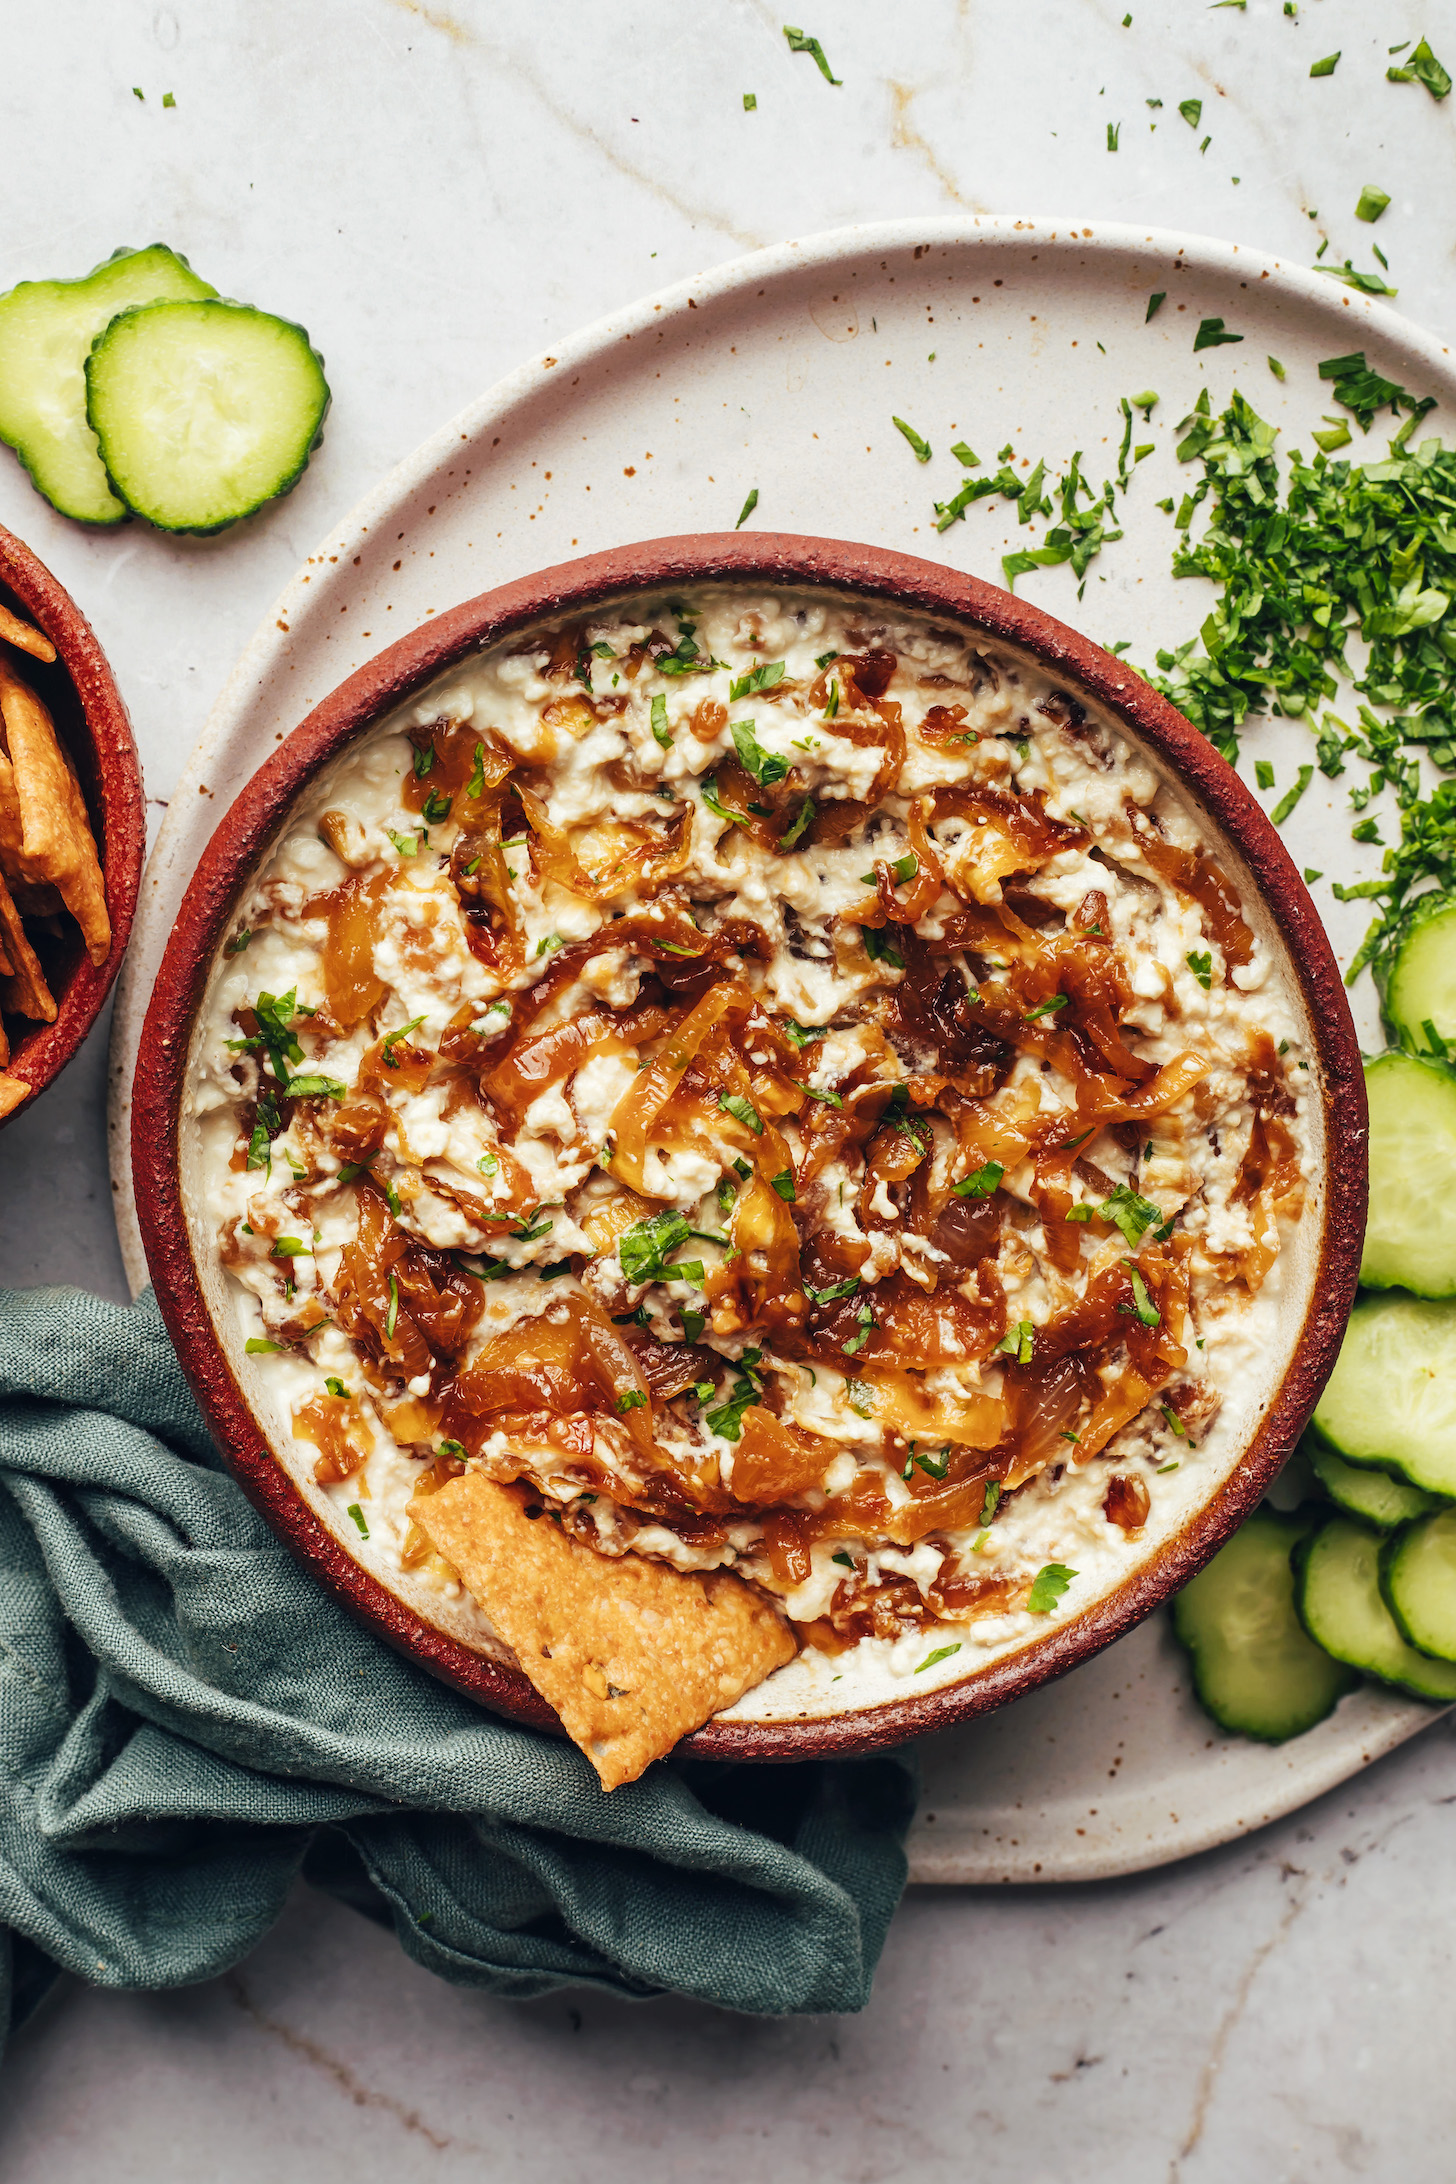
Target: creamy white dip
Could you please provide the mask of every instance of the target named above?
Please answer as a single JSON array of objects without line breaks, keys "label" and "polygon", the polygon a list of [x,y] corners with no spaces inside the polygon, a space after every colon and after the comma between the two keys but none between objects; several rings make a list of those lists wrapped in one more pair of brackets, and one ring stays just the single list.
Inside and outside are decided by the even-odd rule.
[{"label": "creamy white dip", "polygon": [[[190,1098],[210,1241],[272,1416],[296,1423],[291,1463],[313,1463],[352,1553],[486,1643],[489,1630],[409,1520],[410,1497],[468,1463],[520,1481],[600,1550],[740,1571],[806,1629],[807,1649],[737,1712],[827,1706],[852,1657],[856,1701],[950,1680],[1106,1592],[1205,1501],[1243,1442],[1284,1321],[1315,1131],[1303,1021],[1271,933],[1210,859],[1188,802],[1086,704],[985,638],[849,599],[701,586],[682,599],[644,598],[474,657],[343,755],[299,800],[219,951],[195,1039]],[[688,1029],[730,999],[685,1065]]]}]

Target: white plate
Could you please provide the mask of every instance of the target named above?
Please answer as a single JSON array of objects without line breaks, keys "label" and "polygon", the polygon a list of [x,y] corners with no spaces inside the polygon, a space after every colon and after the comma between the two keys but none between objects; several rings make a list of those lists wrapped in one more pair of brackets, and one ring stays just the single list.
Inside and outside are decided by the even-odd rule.
[{"label": "white plate", "polygon": [[[1335,406],[1317,362],[1362,347],[1389,377],[1456,408],[1450,353],[1380,305],[1317,275],[1220,243],[1128,228],[992,217],[886,223],[776,247],[636,304],[511,375],[388,476],[297,574],[235,668],[173,798],[147,872],[115,1017],[110,1133],[123,1249],[134,1286],[147,1279],[132,1209],[127,1144],[130,1083],[150,987],[188,878],[215,822],[269,750],[343,677],[426,618],[513,576],[630,540],[726,526],[756,487],[756,524],[919,551],[999,581],[1001,553],[1032,538],[997,497],[938,537],[932,507],[960,483],[949,444],[965,438],[992,469],[1003,445],[1055,477],[1077,448],[1097,485],[1115,470],[1123,396],[1151,387],[1163,398],[1134,438],[1156,444],[1118,508],[1126,536],[1092,564],[1082,600],[1066,567],[1021,580],[1039,604],[1141,663],[1194,635],[1207,609],[1207,587],[1171,579],[1172,521],[1155,504],[1192,481],[1175,459],[1176,427],[1206,382],[1216,411],[1235,381],[1291,446]],[[1358,1692],[1314,1733],[1278,1750],[1209,1735],[1159,1619],[1065,1681],[927,1745],[928,1795],[914,1838],[914,1877],[939,1881],[1080,1879],[1160,1863],[1255,1827],[1336,1783],[1433,1719],[1432,1709],[1379,1692]],[[1285,830],[1297,859],[1343,879],[1375,871],[1380,853],[1350,844],[1344,789],[1318,775]],[[1307,728],[1261,721],[1248,743],[1275,764],[1279,794],[1313,753]],[[1345,960],[1364,931],[1368,905],[1335,905],[1325,881],[1314,891]],[[1243,341],[1193,353],[1198,324],[1216,316]],[[932,442],[933,460],[921,465],[891,422],[896,413]],[[1380,1043],[1367,980],[1356,1014],[1366,1044]],[[1148,297],[1167,295],[1150,323]]]}]

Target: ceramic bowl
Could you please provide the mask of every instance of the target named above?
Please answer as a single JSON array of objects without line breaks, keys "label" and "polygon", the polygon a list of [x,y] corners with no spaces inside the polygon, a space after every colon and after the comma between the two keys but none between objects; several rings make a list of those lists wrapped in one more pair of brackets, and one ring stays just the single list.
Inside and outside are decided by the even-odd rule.
[{"label": "ceramic bowl", "polygon": [[133,1094],[132,1157],[140,1225],[158,1296],[186,1370],[229,1464],[256,1505],[315,1575],[387,1640],[501,1713],[551,1726],[553,1719],[504,1649],[486,1650],[404,1585],[385,1584],[348,1552],[336,1507],[311,1481],[308,1455],[274,1414],[257,1362],[247,1359],[196,1197],[184,1103],[194,1028],[214,961],[240,895],[280,832],[301,789],[343,748],[468,655],[544,621],[657,587],[670,591],[709,579],[855,594],[969,626],[1094,703],[1181,795],[1281,963],[1289,990],[1303,1013],[1318,1097],[1311,1105],[1315,1173],[1282,1285],[1277,1335],[1237,1398],[1233,1442],[1209,1491],[1102,1598],[933,1690],[823,1698],[811,1706],[781,1695],[789,1669],[687,1739],[680,1749],[704,1756],[775,1760],[866,1749],[928,1731],[995,1707],[1089,1658],[1168,1598],[1203,1564],[1259,1500],[1298,1439],[1336,1356],[1356,1281],[1366,1208],[1365,1106],[1360,1057],[1337,965],[1317,913],[1277,834],[1238,777],[1187,722],[1126,665],[1023,600],[932,562],[854,544],[757,532],[657,540],[574,561],[497,589],[435,618],[349,678],[293,731],[255,774],[217,828],[191,882],[153,989]]},{"label": "ceramic bowl", "polygon": [[10,1019],[13,1043],[8,1072],[30,1084],[33,1094],[4,1120],[30,1112],[34,1096],[50,1084],[75,1054],[97,1017],[124,957],[137,902],[145,847],[145,803],[140,765],[128,713],[99,642],[85,617],[53,575],[20,540],[0,526],[0,601],[51,639],[58,657],[51,665],[11,652],[12,662],[46,704],[76,771],[99,850],[111,927],[111,950],[101,966],[92,965],[73,920],[64,919],[64,939],[31,934],[57,1003],[56,1021],[19,1030],[20,1019]]}]

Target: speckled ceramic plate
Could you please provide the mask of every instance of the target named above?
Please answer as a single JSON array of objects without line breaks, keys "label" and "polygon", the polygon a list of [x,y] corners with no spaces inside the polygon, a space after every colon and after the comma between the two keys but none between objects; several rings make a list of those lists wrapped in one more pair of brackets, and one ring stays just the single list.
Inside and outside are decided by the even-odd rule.
[{"label": "speckled ceramic plate", "polygon": [[[148,871],[117,1012],[112,1131],[124,1248],[136,1282],[146,1279],[126,1169],[129,1088],[141,1022],[179,899],[217,817],[279,740],[326,694],[387,643],[465,598],[544,565],[633,539],[723,527],[757,491],[751,523],[908,549],[996,579],[1002,552],[1027,538],[999,497],[937,537],[932,503],[953,493],[962,473],[947,449],[964,438],[990,462],[1003,447],[1056,473],[1077,449],[1096,482],[1115,469],[1123,395],[1148,387],[1162,396],[1139,440],[1155,443],[1118,510],[1126,536],[1092,565],[1082,599],[1069,569],[1040,572],[1023,586],[1054,614],[1141,661],[1194,635],[1207,607],[1205,587],[1170,579],[1171,524],[1156,502],[1183,488],[1173,430],[1206,383],[1216,407],[1236,382],[1291,443],[1331,405],[1318,360],[1363,346],[1389,375],[1456,405],[1449,353],[1380,306],[1327,280],[1222,244],[1136,230],[1004,217],[871,226],[772,249],[636,305],[518,370],[385,479],[299,572],[237,665],[173,800]],[[1216,1737],[1193,1705],[1169,1638],[1154,1621],[1066,1680],[928,1745],[928,1793],[915,1840],[915,1876],[940,1882],[1082,1878],[1159,1863],[1254,1827],[1330,1787],[1433,1718],[1431,1710],[1378,1692],[1357,1692],[1318,1731],[1279,1750]],[[1349,875],[1359,858],[1336,792],[1319,776],[1284,832],[1297,861]],[[1296,723],[1264,723],[1256,740],[1284,786],[1309,743]],[[1336,948],[1348,956],[1364,927],[1360,905],[1337,906],[1317,889]],[[1193,354],[1193,331],[1213,316],[1241,341]],[[892,425],[905,417],[935,450],[923,465]],[[1365,993],[1356,1021],[1374,1042],[1373,1000]],[[1148,296],[1167,296],[1149,323]]]}]

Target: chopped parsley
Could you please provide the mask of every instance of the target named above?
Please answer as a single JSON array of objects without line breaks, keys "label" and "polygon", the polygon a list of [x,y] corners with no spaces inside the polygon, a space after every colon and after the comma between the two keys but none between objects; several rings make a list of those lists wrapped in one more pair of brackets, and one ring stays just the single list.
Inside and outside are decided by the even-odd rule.
[{"label": "chopped parsley", "polygon": [[771,1187],[781,1199],[789,1203],[794,1203],[796,1198],[795,1178],[791,1168],[786,1168],[770,1179]]},{"label": "chopped parsley", "polygon": [[421,815],[426,825],[440,824],[448,818],[453,804],[453,797],[444,796],[437,790],[432,789],[428,794],[423,805]]},{"label": "chopped parsley", "polygon": [[514,1239],[529,1243],[538,1240],[554,1228],[554,1217],[548,1214],[543,1215],[541,1206],[537,1206],[532,1212],[526,1216],[518,1227],[510,1232]]},{"label": "chopped parsley", "polygon": [[1408,60],[1400,66],[1387,69],[1387,80],[1394,82],[1416,81],[1422,83],[1437,102],[1442,101],[1452,89],[1452,78],[1434,54],[1424,36],[1410,53]]},{"label": "chopped parsley", "polygon": [[842,1347],[845,1355],[854,1355],[864,1348],[877,1325],[871,1305],[866,1304],[861,1306],[857,1314],[857,1332],[843,1343]]},{"label": "chopped parsley", "polygon": [[1166,300],[1166,292],[1155,292],[1150,295],[1145,316],[1145,323],[1150,322],[1162,305]]},{"label": "chopped parsley", "polygon": [[957,1641],[934,1649],[919,1663],[914,1673],[919,1674],[935,1666],[958,1653],[961,1649],[961,1642]]},{"label": "chopped parsley", "polygon": [[291,1079],[288,1088],[291,1097],[325,1097],[342,1100],[346,1097],[348,1088],[341,1080],[320,1074],[299,1074]]},{"label": "chopped parsley", "polygon": [[1206,990],[1210,990],[1212,975],[1212,960],[1211,951],[1195,951],[1187,952],[1185,960],[1200,985]]},{"label": "chopped parsley", "polygon": [[1131,1261],[1124,1261],[1134,1299],[1133,1306],[1120,1306],[1119,1310],[1130,1316],[1135,1316],[1144,1327],[1152,1327],[1161,1324],[1161,1314],[1152,1303],[1141,1272]]},{"label": "chopped parsley", "polygon": [[1033,1582],[1027,1602],[1028,1611],[1038,1614],[1049,1614],[1057,1605],[1078,1573],[1075,1569],[1060,1563],[1049,1563],[1041,1569]]},{"label": "chopped parsley", "polygon": [[635,1409],[645,1407],[647,1403],[647,1396],[642,1390],[631,1390],[618,1397],[615,1408],[618,1415],[624,1415]]},{"label": "chopped parsley", "polygon": [[782,1028],[792,1044],[801,1051],[808,1045],[825,1036],[825,1026],[803,1026],[793,1019],[786,1019]]},{"label": "chopped parsley", "polygon": [[1023,1320],[1011,1327],[996,1347],[995,1354],[1010,1356],[1015,1363],[1026,1364],[1031,1362],[1034,1350],[1034,1325],[1028,1320]]},{"label": "chopped parsley", "polygon": [[706,777],[699,783],[699,791],[703,804],[719,818],[736,825],[747,826],[750,822],[745,814],[731,810],[722,803],[717,794],[714,777]]},{"label": "chopped parsley", "polygon": [[792,53],[804,52],[811,56],[828,83],[838,87],[843,81],[834,77],[821,44],[817,37],[805,34],[801,29],[783,25],[783,33]]},{"label": "chopped parsley", "polygon": [[401,857],[412,857],[417,854],[420,847],[418,837],[400,834],[391,829],[385,831]]},{"label": "chopped parsley", "polygon": [[1209,348],[1242,342],[1245,336],[1227,332],[1222,316],[1201,319],[1193,344],[1195,354]]},{"label": "chopped parsley", "polygon": [[842,1109],[844,1105],[843,1098],[833,1090],[820,1088],[810,1085],[801,1087],[810,1098],[836,1109]]},{"label": "chopped parsley", "polygon": [[397,1277],[392,1272],[389,1278],[389,1303],[385,1323],[385,1337],[387,1341],[393,1341],[397,1323],[399,1304]]},{"label": "chopped parsley", "polygon": [[783,851],[795,847],[807,829],[815,814],[815,806],[812,798],[806,796],[792,824],[779,839],[778,847]]},{"label": "chopped parsley", "polygon": [[741,528],[757,507],[759,499],[759,489],[755,487],[749,491],[735,524],[735,529]]},{"label": "chopped parsley", "polygon": [[353,1521],[362,1539],[369,1539],[369,1528],[360,1504],[357,1502],[348,1506],[346,1513]]},{"label": "chopped parsley", "polygon": [[243,927],[225,943],[224,952],[226,957],[233,957],[245,951],[254,936],[251,929]]},{"label": "chopped parsley", "polygon": [[650,726],[653,737],[662,748],[668,748],[672,741],[672,736],[667,724],[665,695],[657,692],[651,700]]},{"label": "chopped parsley", "polygon": [[1069,995],[1057,994],[1038,1004],[1029,1011],[1024,1012],[1023,1021],[1030,1022],[1042,1017],[1056,1013],[1069,1004]]},{"label": "chopped parsley", "polygon": [[764,1126],[761,1116],[744,1094],[726,1094],[719,1097],[719,1108],[760,1137],[763,1133]]},{"label": "chopped parsley", "polygon": [[1333,76],[1342,52],[1338,51],[1317,61],[1310,66],[1309,74],[1311,78],[1319,78]]},{"label": "chopped parsley", "polygon": [[1196,130],[1201,119],[1202,103],[1200,99],[1187,99],[1179,103],[1178,112],[1191,128]]},{"label": "chopped parsley", "polygon": [[1290,815],[1309,785],[1313,775],[1314,768],[1313,764],[1300,765],[1295,785],[1289,789],[1270,814],[1271,821],[1276,827],[1281,825]]},{"label": "chopped parsley", "polygon": [[393,1049],[398,1042],[405,1039],[425,1021],[425,1016],[421,1015],[394,1030],[384,1038],[381,1048],[381,1058],[386,1066],[392,1069],[397,1069],[399,1065],[397,1056],[393,1054]]},{"label": "chopped parsley", "polygon": [[1379,219],[1391,201],[1389,194],[1375,186],[1367,184],[1363,187],[1355,209],[1355,218],[1371,225]]},{"label": "chopped parsley", "polygon": [[245,1355],[278,1354],[284,1351],[287,1346],[266,1339],[250,1338],[245,1342]]},{"label": "chopped parsley", "polygon": [[1164,1222],[1163,1213],[1157,1205],[1141,1196],[1124,1184],[1117,1187],[1111,1195],[1094,1209],[1098,1217],[1118,1229],[1132,1250],[1136,1250],[1149,1228],[1160,1228]]},{"label": "chopped parsley", "polygon": [[757,741],[754,723],[746,721],[732,723],[731,733],[736,752],[744,768],[760,786],[770,787],[784,780],[789,772],[788,762],[779,755],[765,751]]},{"label": "chopped parsley", "polygon": [[975,1172],[963,1178],[953,1186],[952,1195],[961,1198],[984,1198],[993,1195],[1000,1183],[1004,1172],[1002,1165],[993,1161],[988,1161]]},{"label": "chopped parsley", "polygon": [[890,936],[883,930],[865,926],[860,926],[861,937],[867,954],[872,961],[881,962],[894,969],[904,969],[904,959]]},{"label": "chopped parsley", "polygon": [[910,446],[918,461],[923,464],[931,460],[932,450],[930,444],[906,421],[897,416],[892,416],[892,422]]},{"label": "chopped parsley", "polygon": [[988,1481],[985,1488],[982,1507],[978,1522],[982,1527],[989,1526],[995,1515],[1001,1497],[1002,1483],[999,1479],[993,1478]]},{"label": "chopped parsley", "polygon": [[[738,1363],[739,1374],[723,1403],[703,1413],[704,1422],[710,1431],[734,1443],[741,1437],[743,1413],[761,1400],[762,1382],[755,1369],[761,1360],[761,1350],[746,1349]],[[705,1401],[717,1391],[708,1383],[699,1383],[700,1400]]]},{"label": "chopped parsley", "polygon": [[485,745],[478,742],[474,749],[472,769],[466,788],[466,793],[469,798],[476,799],[482,798],[485,792],[484,769]]},{"label": "chopped parsley", "polygon": [[858,1274],[847,1277],[840,1282],[822,1290],[815,1290],[809,1283],[804,1284],[806,1294],[814,1304],[821,1306],[855,1294],[860,1287],[861,1278]]},{"label": "chopped parsley", "polygon": [[786,668],[785,661],[761,663],[730,683],[729,702],[734,705],[746,697],[778,686],[784,679]]},{"label": "chopped parsley", "polygon": [[415,777],[422,780],[427,777],[434,765],[437,753],[432,740],[423,745],[414,749],[412,764]]},{"label": "chopped parsley", "polygon": [[1113,124],[1109,122],[1106,126],[1106,148],[1109,153],[1116,153],[1119,148],[1120,132],[1121,124]]}]

